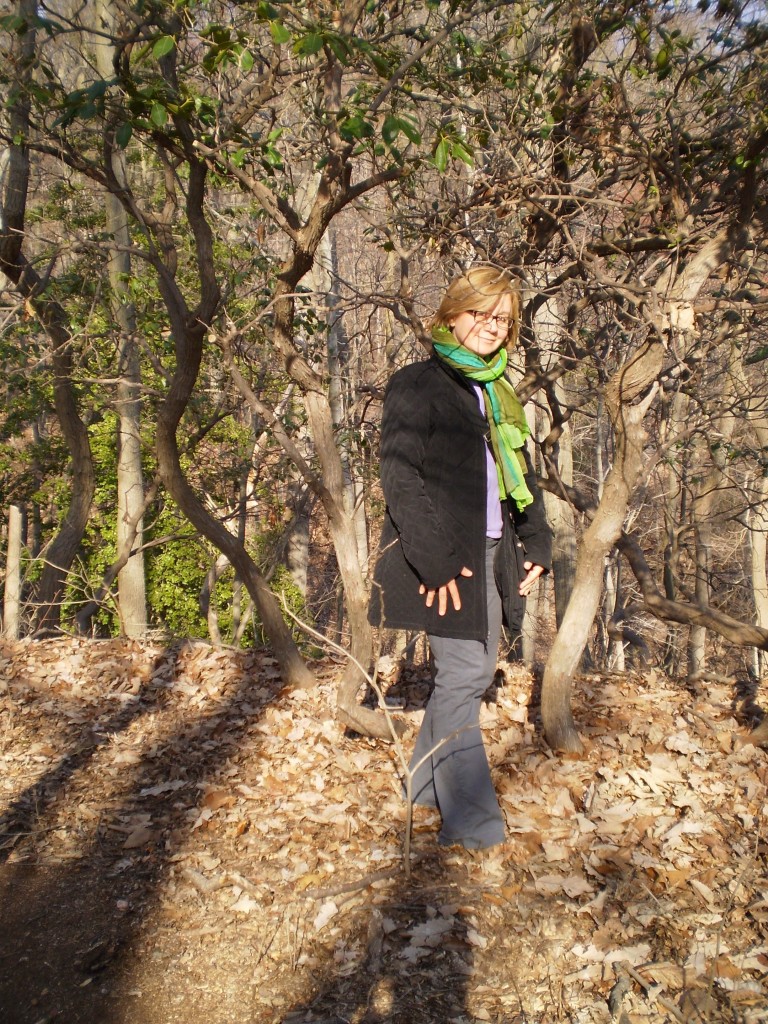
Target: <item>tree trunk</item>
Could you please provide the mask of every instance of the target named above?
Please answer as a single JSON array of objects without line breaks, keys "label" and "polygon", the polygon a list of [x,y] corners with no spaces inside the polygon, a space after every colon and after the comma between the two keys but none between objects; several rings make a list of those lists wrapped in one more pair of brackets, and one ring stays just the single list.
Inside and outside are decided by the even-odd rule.
[{"label": "tree trunk", "polygon": [[[680,543],[681,525],[687,520],[688,468],[688,445],[679,445],[685,436],[690,397],[684,391],[675,391],[671,397],[661,400],[666,413],[660,417],[660,441],[667,455],[660,468],[660,473],[665,482],[664,495],[664,519],[666,540],[663,557],[663,576],[665,597],[673,602],[677,596],[676,582],[678,578],[681,549]],[[682,645],[680,625],[668,622],[662,657],[662,663],[668,675],[676,677],[680,667]],[[677,458],[672,456],[677,448]]]},{"label": "tree trunk", "polygon": [[130,558],[136,536],[136,526],[146,510],[155,500],[160,484],[160,479],[156,478],[146,492],[141,506],[133,511],[133,518],[126,523],[124,532],[117,549],[115,561],[104,571],[100,585],[93,599],[79,609],[76,615],[76,622],[78,631],[83,634],[87,633],[92,618],[98,611],[104,598],[108,594],[119,574]]},{"label": "tree trunk", "polygon": [[[554,586],[556,627],[560,629],[574,584],[577,545],[576,540],[576,524],[574,511],[570,504],[546,490],[544,496],[546,515],[553,532],[553,565],[552,570]],[[567,424],[563,431],[554,455],[561,478],[565,484],[572,485],[573,481],[572,434]]]},{"label": "tree trunk", "polygon": [[[137,547],[138,551],[130,556],[118,574],[118,591],[121,626],[128,637],[142,637],[147,631],[147,613],[144,557],[142,553],[144,487],[141,444],[141,376],[134,303],[130,299],[129,280],[132,272],[129,248],[131,241],[127,215],[117,196],[110,192],[105,195],[106,230],[115,243],[109,252],[108,273],[111,291],[110,299],[113,316],[119,328],[118,356],[119,360],[116,406],[118,421],[117,452],[117,549]],[[102,34],[96,45],[96,65],[102,80],[109,80],[114,74],[113,62],[115,49],[110,40],[115,37],[117,19],[110,0],[97,0],[96,20]],[[113,149],[110,158],[111,169],[118,186],[126,188],[127,178],[122,151]]]},{"label": "tree trunk", "polygon": [[[748,534],[750,550],[751,582],[757,625],[768,630],[768,575],[766,571],[768,527],[768,475],[764,474],[759,482],[759,501],[750,517]],[[756,679],[762,679],[768,668],[768,657],[765,652],[756,649]]]},{"label": "tree trunk", "polygon": [[200,612],[206,618],[211,642],[217,646],[222,646],[222,639],[218,623],[218,615],[214,595],[216,584],[229,565],[228,559],[224,555],[219,555],[212,565],[207,574],[200,592],[199,603]]},{"label": "tree trunk", "polygon": [[18,640],[20,633],[21,585],[22,521],[22,511],[19,505],[13,504],[9,506],[8,519],[7,555],[4,588],[3,617],[3,635],[6,640]]},{"label": "tree trunk", "polygon": [[604,608],[607,663],[609,670],[620,672],[625,672],[625,655],[623,639],[612,630],[612,623],[621,617],[622,594],[621,589],[621,564],[618,559],[610,558],[605,563],[605,603]]},{"label": "tree trunk", "polygon": [[[176,425],[171,403],[167,399],[158,412],[157,429],[157,453],[159,470],[165,486],[187,519],[228,558],[251,596],[280,666],[285,684],[294,687],[311,687],[317,682],[303,660],[282,615],[279,604],[242,544],[220,523],[210,516],[186,479],[181,468],[176,440]],[[182,368],[175,373],[170,391],[176,391],[178,377],[186,374]]]},{"label": "tree trunk", "polygon": [[763,651],[768,651],[768,629],[738,620],[713,607],[668,600],[659,592],[638,541],[632,535],[622,534],[618,541],[618,547],[625,556],[641,589],[645,609],[664,621],[672,621],[690,625],[699,625],[722,636],[737,646],[748,647],[754,646]]},{"label": "tree trunk", "polygon": [[286,566],[294,582],[302,595],[306,600],[308,589],[310,546],[310,513],[312,505],[311,494],[306,485],[297,480],[291,486],[290,493],[293,518],[290,524],[285,553]]},{"label": "tree trunk", "polygon": [[[707,607],[710,600],[711,552],[716,501],[730,485],[725,475],[728,448],[738,421],[735,414],[736,391],[741,359],[740,353],[741,347],[737,339],[732,339],[730,347],[728,364],[719,412],[707,430],[707,450],[712,463],[694,493],[691,510],[693,519],[696,575],[694,588],[696,603],[701,607]],[[691,681],[701,678],[706,669],[706,628],[695,624],[689,632],[687,678]]]},{"label": "tree trunk", "polygon": [[204,216],[203,207],[206,173],[204,165],[191,159],[186,198],[187,215],[194,238],[201,285],[200,303],[194,312],[188,309],[178,288],[163,275],[159,275],[159,286],[169,314],[176,355],[175,369],[157,413],[156,442],[158,470],[164,485],[190,523],[227,557],[252,598],[279,664],[286,686],[311,687],[317,682],[303,660],[283,617],[277,600],[241,542],[207,511],[186,478],[181,467],[176,433],[197,381],[203,353],[203,340],[221,299],[213,263],[213,244],[210,228]]},{"label": "tree trunk", "polygon": [[[748,419],[755,433],[762,456],[758,478],[755,485],[752,511],[748,519],[748,534],[750,551],[751,583],[757,626],[768,630],[768,574],[766,570],[768,527],[768,411],[765,407],[765,400],[751,392],[742,373],[739,378],[742,398],[747,397]],[[755,652],[755,666],[756,678],[762,679],[768,670],[768,654],[756,647]]]},{"label": "tree trunk", "polygon": [[[542,717],[546,739],[554,749],[580,753],[582,745],[574,724],[571,707],[572,684],[599,606],[605,559],[620,536],[628,502],[643,467],[644,417],[655,395],[654,382],[662,364],[663,350],[660,343],[648,341],[633,359],[616,373],[608,385],[606,403],[614,428],[616,440],[613,465],[606,478],[598,507],[579,547],[573,591],[546,665],[542,685]],[[644,393],[645,397],[637,404],[629,404]]]},{"label": "tree trunk", "polygon": [[324,493],[328,498],[325,504],[329,527],[344,588],[349,632],[349,651],[351,656],[338,689],[337,706],[340,719],[351,728],[365,734],[391,740],[391,731],[384,716],[358,705],[357,696],[364,681],[363,671],[368,671],[372,656],[372,633],[367,617],[368,595],[364,582],[358,549],[354,519],[344,507],[343,495],[344,489],[342,461],[335,443],[330,405],[324,395],[311,391],[306,394],[307,413],[323,475]]},{"label": "tree trunk", "polygon": [[332,221],[322,239],[318,249],[318,255],[312,271],[315,282],[315,291],[326,296],[327,306],[326,316],[328,325],[327,358],[329,380],[328,397],[342,463],[345,509],[354,522],[360,566],[368,565],[368,550],[367,527],[361,482],[354,463],[354,425],[350,419],[351,394],[349,344],[342,317],[338,309],[341,302],[338,286],[339,277],[337,239],[339,228],[336,221]]}]

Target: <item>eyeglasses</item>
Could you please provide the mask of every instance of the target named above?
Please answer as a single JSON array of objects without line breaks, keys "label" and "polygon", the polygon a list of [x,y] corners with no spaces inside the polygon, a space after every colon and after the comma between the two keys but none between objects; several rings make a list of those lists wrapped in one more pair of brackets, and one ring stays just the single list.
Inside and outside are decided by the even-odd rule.
[{"label": "eyeglasses", "polygon": [[479,323],[485,325],[489,325],[493,322],[499,328],[505,331],[509,330],[513,322],[513,318],[507,315],[498,315],[487,311],[477,310],[468,310],[467,312]]}]

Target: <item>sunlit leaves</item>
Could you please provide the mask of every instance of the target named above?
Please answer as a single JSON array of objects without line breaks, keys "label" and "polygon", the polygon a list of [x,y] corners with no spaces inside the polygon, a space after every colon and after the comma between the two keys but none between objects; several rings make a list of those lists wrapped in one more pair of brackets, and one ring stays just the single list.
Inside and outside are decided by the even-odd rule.
[{"label": "sunlit leaves", "polygon": [[384,141],[388,146],[392,147],[400,134],[403,134],[409,141],[415,145],[420,145],[422,137],[420,132],[413,122],[413,121],[403,116],[389,115],[385,120],[382,129],[382,137]]},{"label": "sunlit leaves", "polygon": [[460,138],[441,135],[438,142],[433,155],[433,162],[437,170],[442,174],[446,171],[451,160],[456,159],[470,167],[474,166],[474,155],[465,143]]},{"label": "sunlit leaves", "polygon": [[283,128],[279,128],[271,130],[267,137],[267,142],[264,148],[263,155],[263,159],[271,168],[278,169],[282,169],[284,165],[282,156],[276,147],[275,144],[281,136],[283,132]]},{"label": "sunlit leaves", "polygon": [[290,43],[292,38],[290,31],[284,25],[278,21],[270,21],[269,26],[272,39],[275,45],[282,45]]},{"label": "sunlit leaves", "polygon": [[158,102],[154,102],[151,107],[150,112],[150,120],[155,127],[162,128],[166,123],[168,116],[168,112],[162,104]]},{"label": "sunlit leaves", "polygon": [[323,36],[316,32],[310,32],[298,39],[294,46],[294,50],[297,55],[302,56],[310,56],[319,52],[323,47]]},{"label": "sunlit leaves", "polygon": [[339,130],[343,139],[350,142],[370,138],[375,134],[373,125],[365,118],[363,114],[358,112],[351,115],[341,120],[339,124]]},{"label": "sunlit leaves", "polygon": [[174,50],[175,46],[175,41],[173,37],[168,35],[163,35],[154,43],[152,52],[155,58],[159,59],[166,56]]}]

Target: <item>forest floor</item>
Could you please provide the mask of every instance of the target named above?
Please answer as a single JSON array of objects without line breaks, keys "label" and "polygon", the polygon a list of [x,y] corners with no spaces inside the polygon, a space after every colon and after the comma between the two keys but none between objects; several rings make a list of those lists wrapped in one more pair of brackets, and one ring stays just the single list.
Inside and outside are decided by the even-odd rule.
[{"label": "forest floor", "polygon": [[[0,647],[0,1021],[4,1024],[339,1024],[483,1022],[526,1024],[663,1021],[750,1024],[768,1021],[768,753],[746,741],[741,699],[727,683],[709,684],[696,696],[658,673],[580,677],[573,707],[587,750],[578,760],[554,756],[541,737],[534,685],[527,672],[515,666],[482,714],[485,737],[510,839],[483,857],[437,848],[435,815],[417,813],[410,876],[403,869],[404,813],[394,746],[348,734],[335,719],[333,678],[341,668],[320,662],[323,683],[313,691],[287,692],[267,653],[220,651],[198,642],[155,648],[130,642],[62,639]],[[423,669],[411,668],[388,692],[403,701],[409,750],[428,692]]]}]

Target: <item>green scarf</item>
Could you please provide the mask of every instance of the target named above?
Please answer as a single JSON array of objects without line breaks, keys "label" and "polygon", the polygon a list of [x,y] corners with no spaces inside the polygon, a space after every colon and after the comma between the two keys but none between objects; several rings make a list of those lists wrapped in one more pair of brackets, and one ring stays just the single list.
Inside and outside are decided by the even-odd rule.
[{"label": "green scarf", "polygon": [[520,511],[533,502],[533,498],[525,482],[524,475],[527,469],[523,451],[524,444],[530,432],[522,406],[512,386],[503,375],[507,365],[507,352],[503,347],[487,360],[477,355],[459,343],[448,327],[434,327],[432,334],[434,350],[441,360],[482,388],[490,431],[491,445],[496,465],[502,499],[509,497],[514,500]]}]

